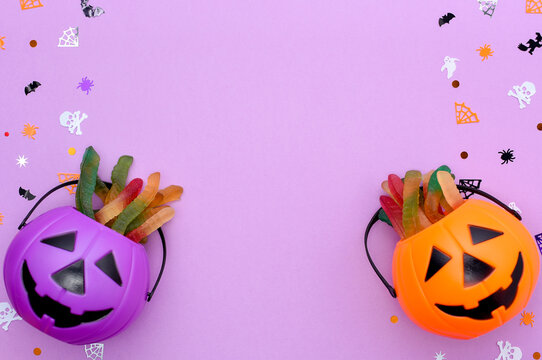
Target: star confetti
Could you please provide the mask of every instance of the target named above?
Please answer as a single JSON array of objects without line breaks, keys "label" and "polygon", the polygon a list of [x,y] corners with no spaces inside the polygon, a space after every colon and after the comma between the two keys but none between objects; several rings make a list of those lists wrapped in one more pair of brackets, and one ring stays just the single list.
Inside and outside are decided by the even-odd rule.
[{"label": "star confetti", "polygon": [[19,167],[26,167],[26,166],[28,163],[28,158],[27,158],[23,155],[19,155],[17,159],[17,165],[19,165]]}]

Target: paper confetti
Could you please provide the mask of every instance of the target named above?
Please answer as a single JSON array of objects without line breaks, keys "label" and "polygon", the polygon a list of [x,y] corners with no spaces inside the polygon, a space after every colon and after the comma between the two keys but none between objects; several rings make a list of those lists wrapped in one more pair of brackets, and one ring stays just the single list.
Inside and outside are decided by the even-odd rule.
[{"label": "paper confetti", "polygon": [[[70,173],[58,173],[57,175],[60,183],[64,183],[65,182],[74,180],[78,180],[80,176],[80,174]],[[77,183],[73,185],[68,186],[64,187],[70,192],[68,193],[74,195],[76,192]]]},{"label": "paper confetti", "polygon": [[518,49],[522,51],[528,51],[529,55],[533,55],[534,49],[542,47],[542,35],[538,32],[536,32],[536,38],[534,39],[530,39],[527,41],[527,45],[521,43],[518,45]]},{"label": "paper confetti", "polygon": [[439,18],[439,27],[440,27],[445,24],[449,24],[452,19],[456,17],[455,16],[453,13],[448,13]]},{"label": "paper confetti", "polygon": [[526,13],[535,14],[542,14],[542,0],[526,0]]},{"label": "paper confetti", "polygon": [[79,45],[79,37],[78,39],[79,32],[79,28],[77,27],[73,28],[71,27],[66,30],[64,30],[63,34],[59,39],[58,47],[78,47]]},{"label": "paper confetti", "polygon": [[451,56],[446,56],[444,59],[444,64],[441,68],[441,72],[443,72],[446,68],[447,72],[447,78],[450,79],[453,75],[456,70],[456,61],[459,61],[459,59],[450,57]]},{"label": "paper confetti", "polygon": [[19,167],[26,167],[26,166],[28,163],[28,158],[27,158],[23,155],[19,155],[17,159],[17,165],[19,165]]},{"label": "paper confetti", "polygon": [[490,46],[491,45],[485,44],[484,46],[479,48],[476,50],[482,58],[482,61],[487,60],[489,56],[493,56],[494,50],[493,52]]},{"label": "paper confetti", "polygon": [[540,253],[542,254],[542,233],[535,235],[535,240],[539,248]]},{"label": "paper confetti", "polygon": [[2,330],[7,331],[10,324],[14,321],[18,320],[22,320],[22,319],[15,311],[9,303],[5,302],[0,302],[0,325],[2,325],[3,323]]},{"label": "paper confetti", "polygon": [[0,37],[0,49],[5,50],[5,48],[3,47],[5,43],[4,43],[3,39],[6,37],[4,36],[5,37]]},{"label": "paper confetti", "polygon": [[499,152],[501,160],[503,160],[504,161],[500,164],[508,164],[508,162],[512,162],[516,159],[514,155],[513,154],[514,150],[508,149],[509,150],[504,150]]},{"label": "paper confetti", "polygon": [[59,121],[61,126],[66,127],[72,135],[76,130],[75,135],[82,135],[81,127],[81,123],[88,117],[87,114],[83,113],[82,116],[80,111],[76,111],[73,113],[66,111],[60,115]]},{"label": "paper confetti", "polygon": [[92,80],[90,80],[86,77],[84,77],[76,88],[79,88],[88,95],[94,85]]},{"label": "paper confetti", "polygon": [[34,81],[30,83],[24,88],[25,95],[27,95],[33,92],[35,92],[38,87],[42,85],[38,81]]},{"label": "paper confetti", "polygon": [[510,202],[508,205],[509,208],[517,212],[517,213],[521,214],[521,210],[519,209],[515,203],[516,202]]},{"label": "paper confetti", "polygon": [[456,123],[459,124],[477,123],[479,120],[476,113],[472,112],[470,108],[468,107],[463,103],[461,104],[455,103],[456,119]]},{"label": "paper confetti", "polygon": [[19,195],[25,199],[26,199],[29,201],[33,200],[36,197],[28,189],[24,189],[21,187],[19,187]]},{"label": "paper confetti", "polygon": [[500,352],[499,356],[494,360],[521,360],[522,358],[522,352],[520,348],[518,347],[512,347],[509,341],[506,341],[505,345],[503,347],[503,341],[501,340],[497,342],[498,347],[499,345]]},{"label": "paper confetti", "polygon": [[531,98],[536,92],[536,87],[532,82],[526,81],[519,86],[513,86],[513,90],[508,91],[508,96],[512,96],[518,100],[520,109],[524,109],[526,106],[525,104],[531,104]]},{"label": "paper confetti", "polygon": [[496,8],[496,7],[498,0],[478,0],[479,5],[479,9],[484,13],[482,14],[492,17]]},{"label": "paper confetti", "polygon": [[95,7],[95,9],[92,5],[88,5],[89,0],[81,0],[81,4],[82,10],[85,16],[90,18],[92,17],[96,17],[100,16],[106,12],[100,7]]},{"label": "paper confetti", "polygon": [[532,327],[534,326],[534,319],[535,315],[531,312],[527,313],[528,312],[524,311],[521,314],[522,318],[521,319],[520,324],[529,325]]},{"label": "paper confetti", "polygon": [[103,360],[104,344],[98,343],[91,343],[93,344],[84,345],[84,349],[87,359],[96,360]]},{"label": "paper confetti", "polygon": [[21,10],[25,10],[32,9],[40,7],[44,7],[43,6],[40,1],[41,0],[20,0],[20,2]]},{"label": "paper confetti", "polygon": [[23,136],[27,137],[33,140],[35,140],[35,136],[37,132],[36,130],[40,128],[34,125],[30,125],[28,122],[27,124],[25,124],[22,132]]}]

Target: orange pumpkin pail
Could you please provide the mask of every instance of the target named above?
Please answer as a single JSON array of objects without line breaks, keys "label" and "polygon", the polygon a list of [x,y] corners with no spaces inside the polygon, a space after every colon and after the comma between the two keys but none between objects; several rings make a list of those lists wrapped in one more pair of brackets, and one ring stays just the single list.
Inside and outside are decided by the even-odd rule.
[{"label": "orange pumpkin pail", "polygon": [[461,339],[474,338],[497,328],[520,313],[528,303],[536,285],[540,267],[538,251],[531,235],[519,220],[519,215],[491,196],[477,189],[477,193],[497,202],[501,207],[482,200],[468,199],[458,208],[442,219],[418,233],[397,243],[393,257],[393,289],[379,272],[370,257],[367,246],[367,237],[370,229],[378,218],[376,213],[366,230],[365,243],[368,257],[377,274],[393,296],[397,298],[404,311],[412,321],[424,329],[440,335]]}]

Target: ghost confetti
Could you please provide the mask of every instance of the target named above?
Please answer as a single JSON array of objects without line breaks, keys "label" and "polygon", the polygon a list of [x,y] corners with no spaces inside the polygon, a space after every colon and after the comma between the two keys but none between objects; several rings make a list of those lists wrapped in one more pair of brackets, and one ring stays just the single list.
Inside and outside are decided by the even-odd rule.
[{"label": "ghost confetti", "polygon": [[2,325],[3,323],[2,329],[6,331],[8,330],[8,328],[12,321],[18,320],[22,320],[8,302],[0,302],[0,325]]},{"label": "ghost confetti", "polygon": [[102,8],[98,7],[93,7],[92,5],[88,5],[89,0],[81,0],[81,7],[83,12],[85,16],[90,18],[93,17],[97,17],[105,13],[105,12]]},{"label": "ghost confetti", "polygon": [[453,75],[456,70],[456,61],[459,61],[459,59],[446,56],[444,59],[444,64],[441,68],[441,72],[443,72],[446,68],[447,72],[447,78],[450,79]]},{"label": "ghost confetti", "polygon": [[508,91],[508,96],[515,97],[518,101],[520,109],[524,109],[526,106],[525,104],[531,104],[531,98],[536,92],[536,87],[532,82],[526,81],[519,86],[513,86],[513,90]]},{"label": "ghost confetti", "polygon": [[82,135],[81,127],[81,123],[88,117],[87,114],[83,113],[82,116],[80,111],[76,111],[73,113],[66,111],[60,115],[60,126],[67,127],[70,133],[73,134],[75,130],[75,135]]},{"label": "ghost confetti", "polygon": [[498,357],[494,359],[497,360],[521,360],[522,358],[522,352],[520,348],[518,347],[512,347],[509,341],[506,341],[505,345],[503,347],[503,341],[501,340],[496,343],[499,347],[500,353]]}]

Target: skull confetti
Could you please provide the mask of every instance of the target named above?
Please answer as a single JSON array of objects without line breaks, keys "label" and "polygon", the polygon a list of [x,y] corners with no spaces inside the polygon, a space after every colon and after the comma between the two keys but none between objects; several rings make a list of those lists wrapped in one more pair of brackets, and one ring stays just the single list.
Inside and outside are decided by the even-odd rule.
[{"label": "skull confetti", "polygon": [[506,341],[505,345],[503,347],[503,341],[501,340],[497,342],[498,347],[499,345],[500,352],[499,356],[494,360],[521,360],[522,358],[522,352],[520,348],[518,347],[512,347],[509,341]]},{"label": "skull confetti", "polygon": [[72,134],[76,131],[75,134],[78,135],[82,135],[81,128],[80,129],[81,124],[88,116],[84,112],[81,116],[81,111],[76,111],[73,113],[66,111],[60,115],[60,124],[64,127],[68,127],[69,132]]},{"label": "skull confetti", "polygon": [[531,98],[536,92],[536,87],[532,82],[526,81],[519,86],[513,86],[513,90],[508,91],[508,96],[514,97],[518,100],[520,109],[524,109],[526,106],[525,104],[531,104]]},{"label": "skull confetti", "polygon": [[0,305],[0,325],[3,324],[2,329],[6,331],[8,330],[8,326],[10,325],[12,321],[18,320],[22,320],[22,318],[18,316],[14,309],[13,309],[9,303],[5,302],[1,302]]}]

